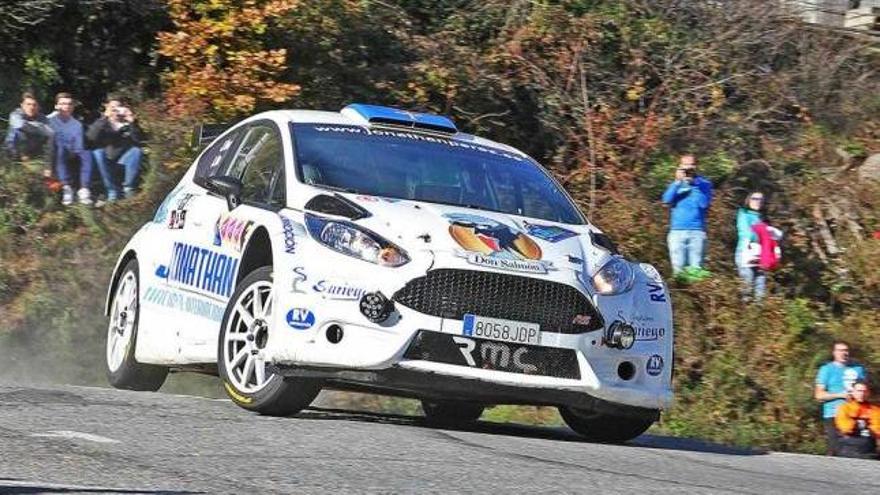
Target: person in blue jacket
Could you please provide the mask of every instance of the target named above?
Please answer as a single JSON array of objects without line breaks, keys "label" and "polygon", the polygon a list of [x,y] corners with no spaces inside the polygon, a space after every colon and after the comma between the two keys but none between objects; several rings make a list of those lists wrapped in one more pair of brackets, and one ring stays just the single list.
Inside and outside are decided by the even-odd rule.
[{"label": "person in blue jacket", "polygon": [[763,220],[762,211],[765,199],[763,193],[755,191],[748,195],[744,206],[739,208],[737,212],[736,221],[738,240],[735,251],[735,261],[738,272],[744,283],[743,297],[747,298],[753,295],[757,301],[764,297],[766,290],[766,272],[760,268],[758,261],[760,250],[758,235],[752,230],[752,226]]},{"label": "person in blue jacket", "polygon": [[679,274],[686,267],[701,270],[706,244],[706,215],[712,200],[713,190],[711,181],[697,174],[695,157],[691,155],[683,155],[680,159],[680,163],[675,173],[675,179],[663,193],[662,202],[670,208],[670,229],[667,239],[673,274]]}]

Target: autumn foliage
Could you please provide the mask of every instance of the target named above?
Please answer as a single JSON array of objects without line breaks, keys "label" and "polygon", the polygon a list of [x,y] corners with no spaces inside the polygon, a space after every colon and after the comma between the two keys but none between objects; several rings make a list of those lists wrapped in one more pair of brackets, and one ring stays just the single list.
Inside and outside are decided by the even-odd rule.
[{"label": "autumn foliage", "polygon": [[167,0],[169,16],[176,30],[158,33],[159,46],[158,53],[171,61],[171,69],[164,73],[165,99],[172,114],[180,116],[196,116],[208,113],[221,118],[251,112],[260,101],[283,102],[300,92],[300,85],[275,81],[277,75],[285,69],[287,52],[284,48],[270,49],[265,46],[264,36],[272,20],[293,11],[299,2],[292,0]]}]

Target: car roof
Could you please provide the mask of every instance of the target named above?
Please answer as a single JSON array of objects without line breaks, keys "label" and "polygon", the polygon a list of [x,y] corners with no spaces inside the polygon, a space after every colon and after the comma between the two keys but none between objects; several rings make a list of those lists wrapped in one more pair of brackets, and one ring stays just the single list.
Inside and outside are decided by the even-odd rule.
[{"label": "car roof", "polygon": [[[347,125],[365,126],[370,127],[377,126],[356,114],[348,112],[341,112],[289,109],[291,110],[276,110],[264,112],[248,118],[241,123],[262,119],[270,119],[280,124],[291,123],[301,123]],[[429,133],[448,139],[491,147],[510,153],[527,158],[526,154],[520,150],[511,146],[467,133],[459,132],[452,134],[443,133],[439,134],[419,129],[403,128],[410,132]],[[390,127],[386,124],[381,127]]]}]

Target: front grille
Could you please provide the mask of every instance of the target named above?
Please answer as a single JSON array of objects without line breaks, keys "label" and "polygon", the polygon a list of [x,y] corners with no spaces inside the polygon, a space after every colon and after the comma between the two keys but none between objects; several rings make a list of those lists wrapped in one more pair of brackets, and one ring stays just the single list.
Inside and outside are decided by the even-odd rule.
[{"label": "front grille", "polygon": [[574,288],[564,284],[520,276],[480,271],[452,269],[438,269],[430,271],[424,276],[412,280],[394,294],[393,300],[418,312],[439,317],[462,320],[466,314],[536,323],[540,325],[542,331],[574,334],[603,328],[603,320],[587,298]]}]

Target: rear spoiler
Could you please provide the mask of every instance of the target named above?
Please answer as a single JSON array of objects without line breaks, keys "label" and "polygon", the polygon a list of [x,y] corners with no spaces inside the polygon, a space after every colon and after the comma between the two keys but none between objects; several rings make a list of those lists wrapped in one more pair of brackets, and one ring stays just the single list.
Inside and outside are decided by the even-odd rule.
[{"label": "rear spoiler", "polygon": [[196,125],[193,130],[191,145],[193,148],[200,149],[209,144],[234,124],[231,123],[202,123]]}]

